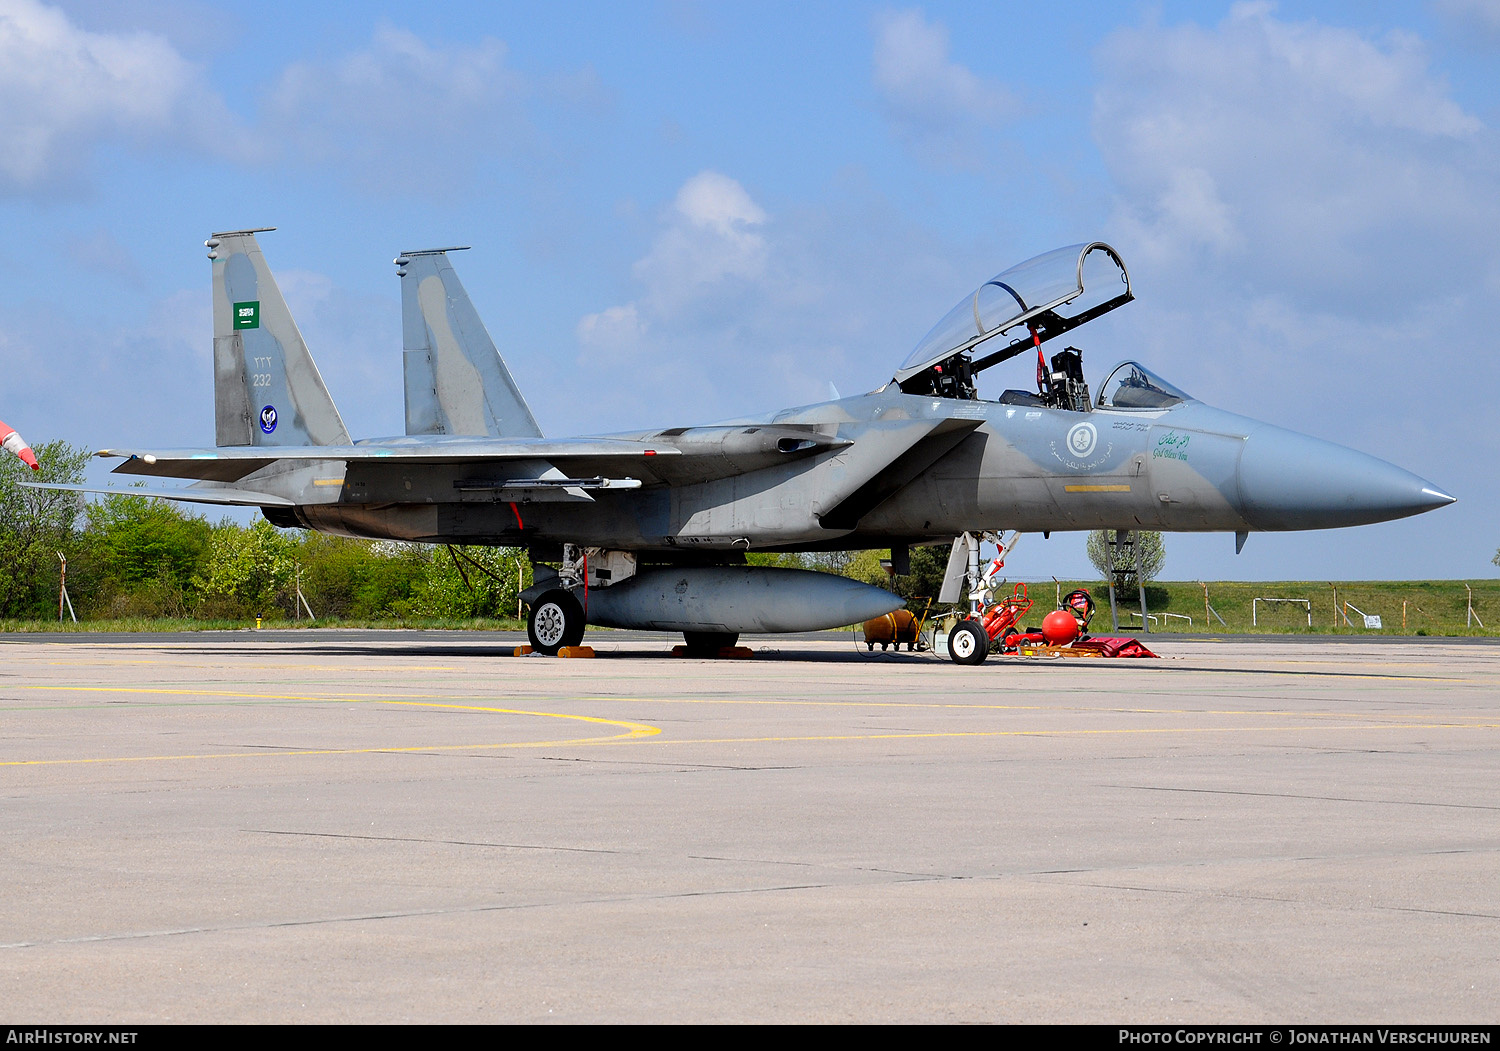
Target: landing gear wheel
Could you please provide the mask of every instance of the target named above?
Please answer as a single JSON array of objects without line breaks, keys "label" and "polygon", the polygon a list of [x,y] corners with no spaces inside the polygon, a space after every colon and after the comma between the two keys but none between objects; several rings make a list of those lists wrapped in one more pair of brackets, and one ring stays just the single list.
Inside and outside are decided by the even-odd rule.
[{"label": "landing gear wheel", "polygon": [[556,655],[559,649],[578,645],[582,639],[585,626],[583,608],[570,593],[561,589],[554,589],[543,594],[532,606],[528,620],[528,634],[533,649],[549,656]]},{"label": "landing gear wheel", "polygon": [[734,646],[738,639],[738,633],[700,632],[684,632],[685,650],[689,656],[704,657],[717,657],[720,651]]},{"label": "landing gear wheel", "polygon": [[978,665],[986,659],[989,647],[989,639],[984,630],[973,620],[965,620],[958,623],[951,631],[948,641],[949,655],[954,662],[965,665]]}]

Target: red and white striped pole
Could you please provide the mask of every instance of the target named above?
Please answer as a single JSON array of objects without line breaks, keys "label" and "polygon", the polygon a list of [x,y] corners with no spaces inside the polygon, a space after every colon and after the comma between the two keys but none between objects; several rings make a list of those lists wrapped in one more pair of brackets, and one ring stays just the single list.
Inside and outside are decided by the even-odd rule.
[{"label": "red and white striped pole", "polygon": [[39,465],[34,453],[21,435],[2,421],[0,421],[0,448],[17,456],[33,470],[39,470]]}]

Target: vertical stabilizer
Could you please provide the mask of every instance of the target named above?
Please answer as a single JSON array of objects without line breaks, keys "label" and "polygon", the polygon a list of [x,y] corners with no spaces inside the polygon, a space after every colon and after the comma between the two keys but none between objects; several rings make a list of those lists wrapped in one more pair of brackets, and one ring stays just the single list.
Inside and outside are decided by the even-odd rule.
[{"label": "vertical stabilizer", "polygon": [[217,446],[292,446],[349,444],[349,435],[258,246],[255,234],[271,228],[213,234],[206,243],[213,266],[213,297],[216,438]]},{"label": "vertical stabilizer", "polygon": [[402,296],[406,429],[408,435],[431,434],[504,437],[542,437],[540,429],[446,255],[460,248],[404,252],[395,260],[402,283]]}]

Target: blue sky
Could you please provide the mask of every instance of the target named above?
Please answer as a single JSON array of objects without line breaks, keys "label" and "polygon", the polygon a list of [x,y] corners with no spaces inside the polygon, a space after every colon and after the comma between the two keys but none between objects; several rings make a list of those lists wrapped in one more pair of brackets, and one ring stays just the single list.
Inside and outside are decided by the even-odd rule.
[{"label": "blue sky", "polygon": [[[352,432],[368,437],[402,430],[397,251],[464,244],[458,270],[548,435],[701,423],[878,387],[951,303],[994,271],[1060,244],[1102,238],[1130,265],[1139,301],[1079,333],[1091,382],[1122,358],[1137,357],[1204,401],[1375,453],[1456,493],[1458,505],[1408,522],[1325,533],[1254,536],[1238,557],[1228,536],[1168,538],[1167,578],[1489,577],[1499,536],[1496,328],[1500,328],[1500,0],[1403,3],[710,4],[306,4],[0,0],[0,414],[33,441],[180,446],[212,441],[209,268],[202,242],[212,230],[277,226],[261,243]],[[1009,563],[1018,575],[1084,574],[1082,538],[1025,539]],[[994,386],[1026,385],[1023,367]]]}]

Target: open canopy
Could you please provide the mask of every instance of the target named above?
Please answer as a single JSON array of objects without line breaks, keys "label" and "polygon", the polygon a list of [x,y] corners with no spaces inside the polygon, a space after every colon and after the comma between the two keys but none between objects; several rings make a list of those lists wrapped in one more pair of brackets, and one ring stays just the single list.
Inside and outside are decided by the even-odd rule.
[{"label": "open canopy", "polygon": [[[961,353],[971,358],[974,372],[996,364],[1034,345],[1033,334],[1044,342],[1133,299],[1128,272],[1116,251],[1102,241],[1062,247],[1032,258],[999,274],[962,299],[915,348],[893,377],[905,390],[913,383],[923,387],[922,374]],[[974,357],[979,345],[1007,333],[1012,337],[996,349]]]}]

